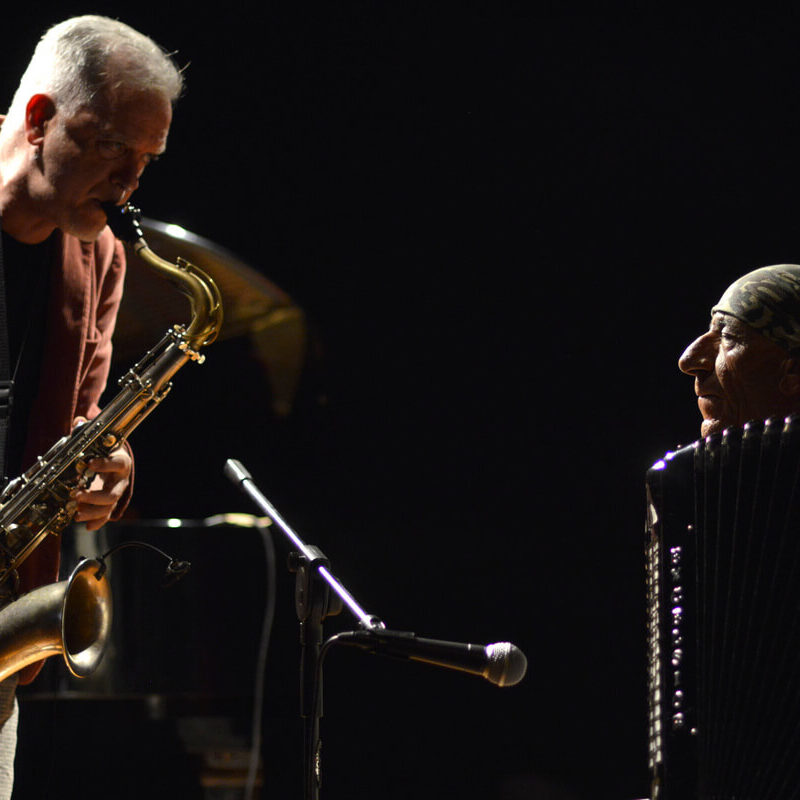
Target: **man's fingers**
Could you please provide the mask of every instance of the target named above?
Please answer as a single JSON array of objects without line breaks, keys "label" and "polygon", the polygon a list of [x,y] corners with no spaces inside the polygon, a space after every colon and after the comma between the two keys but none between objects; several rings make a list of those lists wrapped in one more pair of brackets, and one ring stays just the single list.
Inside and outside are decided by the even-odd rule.
[{"label": "man's fingers", "polygon": [[130,462],[120,458],[98,458],[91,459],[88,463],[88,468],[96,473],[112,473],[127,474],[130,470]]},{"label": "man's fingers", "polygon": [[75,503],[74,521],[84,523],[89,530],[96,530],[108,521],[119,499],[111,492],[102,492],[86,492],[76,493],[70,503]]},{"label": "man's fingers", "polygon": [[79,510],[84,507],[101,506],[105,506],[115,504],[119,498],[120,493],[110,489],[101,491],[87,491],[77,492],[71,495]]}]

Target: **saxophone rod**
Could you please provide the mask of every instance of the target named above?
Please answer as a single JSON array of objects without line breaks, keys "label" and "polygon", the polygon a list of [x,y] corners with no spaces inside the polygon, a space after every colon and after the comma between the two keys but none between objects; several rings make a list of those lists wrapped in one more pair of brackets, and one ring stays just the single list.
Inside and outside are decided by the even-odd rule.
[{"label": "saxophone rod", "polygon": [[[250,473],[237,459],[227,459],[224,470],[225,475],[254,501],[262,510],[282,531],[307,561],[312,564],[317,557],[285,521],[269,500],[263,494],[255,484]],[[364,611],[352,595],[324,565],[316,564],[316,569],[334,591],[357,618],[362,628],[369,630],[380,630],[385,628],[384,623],[374,616]]]}]

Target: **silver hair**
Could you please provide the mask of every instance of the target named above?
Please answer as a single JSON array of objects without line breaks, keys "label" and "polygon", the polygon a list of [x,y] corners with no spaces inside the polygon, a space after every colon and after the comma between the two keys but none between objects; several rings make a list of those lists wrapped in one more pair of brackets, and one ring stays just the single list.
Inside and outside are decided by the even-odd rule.
[{"label": "silver hair", "polygon": [[123,86],[134,89],[159,91],[174,104],[183,90],[183,76],[171,57],[151,39],[122,22],[98,15],[85,15],[66,20],[50,28],[40,39],[12,101],[8,115],[9,119],[24,113],[28,100],[36,93],[51,94],[56,103],[71,111],[95,103],[103,91]]}]

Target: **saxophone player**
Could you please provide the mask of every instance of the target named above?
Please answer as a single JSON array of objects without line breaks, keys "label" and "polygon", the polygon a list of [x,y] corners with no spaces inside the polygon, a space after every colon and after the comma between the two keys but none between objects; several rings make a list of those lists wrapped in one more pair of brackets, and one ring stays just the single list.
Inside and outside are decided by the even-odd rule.
[{"label": "saxophone player", "polygon": [[[109,371],[112,334],[121,297],[125,267],[123,249],[106,225],[102,203],[124,204],[135,190],[146,167],[165,150],[174,104],[182,90],[182,76],[170,57],[149,38],[122,23],[91,14],[66,20],[47,31],[37,46],[0,127],[0,224],[2,228],[2,277],[0,299],[0,439],[4,474],[14,477],[80,420],[94,417]],[[126,445],[89,464],[97,476],[87,490],[73,493],[75,518],[93,530],[122,513],[132,486],[132,459]],[[17,709],[14,693],[17,682],[30,683],[38,670],[35,664],[0,685],[0,800],[11,797]],[[50,537],[19,568],[23,592],[57,579],[58,537]]]}]

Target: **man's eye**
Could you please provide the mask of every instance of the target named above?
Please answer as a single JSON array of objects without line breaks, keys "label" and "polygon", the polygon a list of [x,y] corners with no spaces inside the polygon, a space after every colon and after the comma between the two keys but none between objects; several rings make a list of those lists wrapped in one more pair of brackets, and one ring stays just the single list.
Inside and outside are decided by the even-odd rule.
[{"label": "man's eye", "polygon": [[120,141],[105,139],[97,140],[97,148],[102,158],[115,159],[124,156],[127,151],[127,145]]}]

